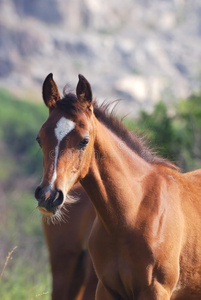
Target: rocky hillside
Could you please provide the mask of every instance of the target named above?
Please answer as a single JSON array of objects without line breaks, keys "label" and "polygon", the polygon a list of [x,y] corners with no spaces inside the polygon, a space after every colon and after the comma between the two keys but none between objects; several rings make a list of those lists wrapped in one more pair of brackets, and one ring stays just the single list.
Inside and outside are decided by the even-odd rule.
[{"label": "rocky hillside", "polygon": [[86,76],[91,83],[95,94],[100,100],[121,98],[125,99],[120,106],[121,111],[135,113],[142,107],[148,109],[152,108],[154,103],[161,98],[165,101],[174,101],[175,98],[188,96],[192,91],[200,90],[201,66],[201,0],[151,0],[62,0],[0,0],[0,84],[18,93],[24,92],[31,92],[32,98],[40,96],[41,85],[46,75],[52,71],[61,89],[68,81],[74,89],[77,79],[77,74],[81,73]]}]

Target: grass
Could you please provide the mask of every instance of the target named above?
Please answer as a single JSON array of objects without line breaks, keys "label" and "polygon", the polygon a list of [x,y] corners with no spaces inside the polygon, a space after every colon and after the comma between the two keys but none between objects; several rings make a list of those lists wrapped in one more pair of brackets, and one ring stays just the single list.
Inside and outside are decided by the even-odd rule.
[{"label": "grass", "polygon": [[[0,231],[1,241],[0,251],[2,246],[13,248],[12,250],[8,252],[6,259],[1,254],[0,268],[1,272],[0,279],[0,299],[3,300],[23,300],[39,298],[46,300],[50,298],[51,289],[50,278],[50,273],[46,247],[44,241],[40,216],[38,212],[32,213],[36,205],[34,198],[30,190],[17,191],[14,189],[13,191],[7,192],[7,198],[4,218],[2,218]],[[5,261],[4,266],[1,262]],[[11,245],[18,245],[14,247]]]},{"label": "grass", "polygon": [[7,257],[2,271],[0,275],[0,282],[3,276],[3,274],[5,270],[9,260],[11,257],[11,256],[17,247],[16,245],[10,252],[9,252]]},{"label": "grass", "polygon": [[47,267],[45,268],[47,272],[46,276],[40,272],[40,274],[36,274],[33,268],[24,264],[21,259],[17,259],[17,255],[15,255],[14,260],[12,256],[15,251],[16,253],[17,246],[15,246],[8,254],[5,261],[0,277],[0,299],[3,300],[11,300],[9,299],[16,300],[29,300],[39,298],[39,297],[44,300],[48,300],[50,297],[50,277],[48,272]]}]

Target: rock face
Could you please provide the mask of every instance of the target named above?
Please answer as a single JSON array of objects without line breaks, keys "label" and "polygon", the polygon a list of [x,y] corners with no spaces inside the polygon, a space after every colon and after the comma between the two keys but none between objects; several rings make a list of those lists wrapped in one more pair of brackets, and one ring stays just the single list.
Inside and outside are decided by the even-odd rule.
[{"label": "rock face", "polygon": [[120,111],[135,114],[140,108],[151,109],[156,101],[162,99],[166,101],[174,101],[175,98],[188,96],[192,92],[200,90],[201,64],[201,0],[151,0],[109,0],[28,0],[0,0],[0,85],[9,88],[14,88],[18,91],[32,91],[34,95],[39,95],[44,78],[49,72],[53,72],[56,80],[61,88],[68,82],[74,87],[77,81],[77,74],[81,73],[86,76],[91,83],[95,94],[100,100],[121,98],[125,99],[120,106]]}]

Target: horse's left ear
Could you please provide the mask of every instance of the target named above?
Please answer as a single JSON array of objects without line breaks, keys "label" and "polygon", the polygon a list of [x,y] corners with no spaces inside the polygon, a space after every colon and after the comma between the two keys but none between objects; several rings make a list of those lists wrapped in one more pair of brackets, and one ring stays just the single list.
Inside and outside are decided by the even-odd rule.
[{"label": "horse's left ear", "polygon": [[59,99],[60,101],[60,96],[57,85],[56,84],[53,78],[53,74],[51,72],[46,78],[44,81],[42,91],[43,98],[45,105],[49,108],[50,112],[56,105],[56,103]]},{"label": "horse's left ear", "polygon": [[92,99],[93,99],[91,87],[89,83],[85,77],[82,75],[80,74],[78,75],[79,79],[76,90],[76,94],[78,99],[79,100],[82,107],[82,108],[92,110]]}]

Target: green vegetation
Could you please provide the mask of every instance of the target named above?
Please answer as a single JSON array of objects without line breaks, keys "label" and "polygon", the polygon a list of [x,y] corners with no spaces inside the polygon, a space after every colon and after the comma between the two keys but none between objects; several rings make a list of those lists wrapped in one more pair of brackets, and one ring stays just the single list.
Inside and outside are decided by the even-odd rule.
[{"label": "green vegetation", "polygon": [[153,113],[148,113],[144,111],[141,112],[139,117],[135,120],[127,120],[126,125],[132,130],[136,130],[147,138],[151,147],[161,155],[175,162],[183,171],[187,171],[199,168],[201,168],[201,94],[193,95],[187,99],[181,100],[173,107],[168,108],[164,102],[159,102],[154,108]]},{"label": "green vegetation", "polygon": [[42,295],[38,298],[45,300],[49,299],[51,291],[49,269],[47,257],[47,253],[42,232],[41,219],[39,212],[34,212],[36,205],[33,195],[34,188],[40,179],[42,169],[42,156],[36,143],[35,140],[39,127],[45,120],[47,113],[44,106],[39,106],[20,101],[4,90],[0,90],[0,161],[0,235],[1,239],[0,248],[0,274],[2,271],[9,252],[16,246],[17,247],[7,262],[6,268],[0,278],[0,300],[23,300],[34,299],[35,296]]},{"label": "green vegetation", "polygon": [[[22,261],[22,257],[17,258],[17,248],[15,253],[14,251],[12,262],[11,261],[12,266],[10,266],[8,261],[8,266],[3,275],[2,279],[0,283],[0,299],[5,300],[16,299],[24,299],[28,300],[35,299],[36,295],[41,295],[38,299],[45,300],[50,299],[51,290],[49,280],[49,276],[44,276],[45,272],[41,270],[36,272],[36,267],[33,265],[31,268],[31,264],[25,263]],[[45,267],[47,274],[49,273],[46,267]]]},{"label": "green vegetation", "polygon": [[[46,118],[48,113],[44,105],[36,105],[20,101],[4,90],[0,90],[0,179],[0,235],[1,239],[0,248],[0,274],[4,267],[8,253],[16,246],[17,247],[8,261],[4,272],[0,278],[0,300],[24,300],[33,299],[38,295],[42,295],[37,298],[46,300],[50,298],[51,288],[47,252],[44,242],[40,215],[38,211],[34,212],[36,205],[33,195],[34,188],[40,180],[42,172],[42,157],[41,152],[35,140],[39,128]],[[201,95],[193,96],[186,100],[182,100],[174,107],[168,108],[165,104],[161,102],[156,105],[152,113],[142,112],[137,120],[127,120],[126,123],[131,130],[136,130],[144,135],[149,139],[151,147],[155,149],[163,156],[177,162],[184,171],[195,169],[201,167]]]},{"label": "green vegetation", "polygon": [[0,90],[0,103],[1,107],[0,112],[0,138],[6,146],[9,155],[14,156],[17,160],[17,172],[21,172],[21,174],[31,175],[38,171],[42,164],[37,160],[41,159],[41,155],[37,152],[39,150],[37,146],[34,142],[36,136],[39,129],[39,124],[42,124],[45,120],[47,116],[47,110],[44,106],[40,105],[34,105],[27,102],[23,102],[16,99],[5,90]]},{"label": "green vegetation", "polygon": [[200,168],[201,166],[201,94],[199,95],[193,95],[186,100],[180,100],[174,108],[171,108],[174,112],[169,113],[166,105],[161,102],[156,105],[152,114],[149,114],[142,112],[138,121],[140,128],[148,129],[150,139],[153,147],[156,145],[160,147],[159,149],[156,148],[162,155],[176,162],[180,166],[183,171],[187,171]]}]

